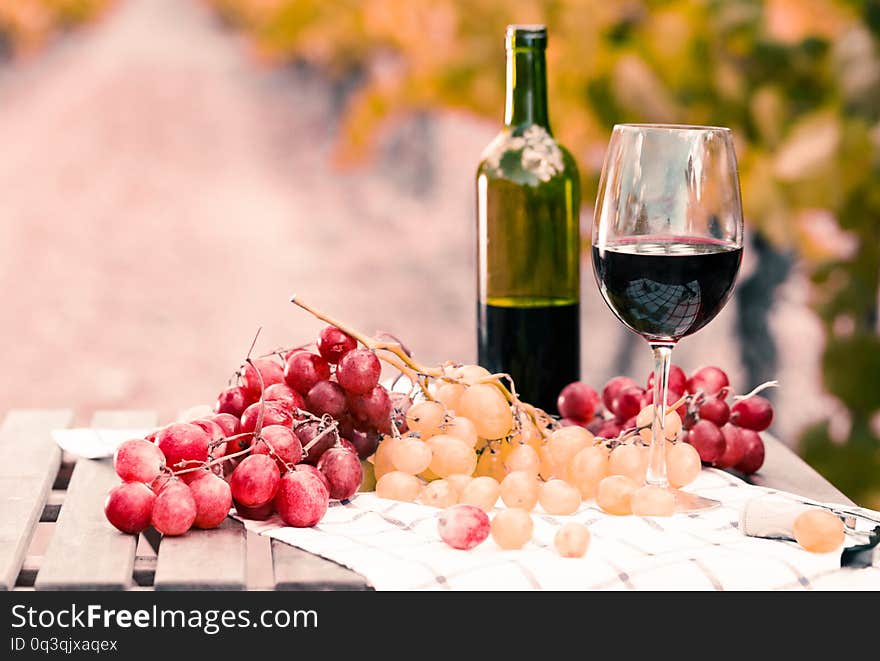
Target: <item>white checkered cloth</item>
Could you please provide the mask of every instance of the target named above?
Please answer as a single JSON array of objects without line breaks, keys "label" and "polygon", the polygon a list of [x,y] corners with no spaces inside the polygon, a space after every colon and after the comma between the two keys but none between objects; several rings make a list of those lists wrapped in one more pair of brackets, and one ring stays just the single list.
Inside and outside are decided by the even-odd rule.
[{"label": "white checkered cloth", "polygon": [[[880,565],[859,569],[840,569],[840,553],[816,554],[805,552],[794,542],[744,536],[739,529],[740,512],[747,501],[759,495],[782,493],[749,485],[722,470],[706,469],[687,490],[722,501],[723,506],[703,513],[662,518],[629,516],[619,517],[603,513],[593,502],[586,502],[571,516],[550,516],[535,508],[533,540],[520,550],[502,550],[490,538],[471,551],[454,550],[440,540],[437,530],[438,509],[379,498],[373,493],[356,494],[350,501],[333,502],[323,520],[312,529],[287,528],[277,516],[265,521],[243,520],[249,530],[287,543],[336,562],[360,573],[376,590],[570,590],[605,589],[719,590],[880,589]],[[569,520],[588,524],[592,537],[586,556],[575,559],[561,558],[553,548],[553,538],[558,527]]]}]

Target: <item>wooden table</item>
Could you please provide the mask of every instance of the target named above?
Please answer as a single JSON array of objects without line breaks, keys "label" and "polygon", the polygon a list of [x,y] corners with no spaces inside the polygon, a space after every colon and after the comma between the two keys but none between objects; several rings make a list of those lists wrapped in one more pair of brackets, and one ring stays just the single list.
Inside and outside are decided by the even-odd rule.
[{"label": "wooden table", "polygon": [[[8,413],[0,429],[0,590],[233,590],[256,589],[297,590],[371,590],[361,575],[337,564],[275,540],[248,533],[241,524],[229,518],[217,530],[192,530],[182,537],[162,538],[152,530],[139,536],[120,534],[107,523],[103,514],[103,499],[118,480],[110,460],[77,459],[62,452],[51,438],[51,430],[69,426],[73,413],[63,410],[18,410]],[[752,477],[752,483],[795,493],[822,501],[852,504],[849,499],[781,443],[765,435],[767,458],[760,473]],[[143,411],[110,411],[96,413],[91,422],[95,428],[150,428],[158,423],[155,414]]]}]

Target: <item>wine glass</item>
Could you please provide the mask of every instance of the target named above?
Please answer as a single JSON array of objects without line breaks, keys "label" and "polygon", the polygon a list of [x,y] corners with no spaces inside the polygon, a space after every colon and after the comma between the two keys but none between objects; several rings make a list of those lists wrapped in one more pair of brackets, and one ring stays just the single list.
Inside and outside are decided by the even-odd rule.
[{"label": "wine glass", "polygon": [[[742,257],[743,226],[741,196],[731,130],[720,127],[650,124],[622,124],[614,127],[602,171],[595,210],[593,238],[593,266],[603,298],[621,322],[648,341],[654,357],[653,403],[667,402],[667,387],[672,349],[680,339],[699,330],[717,315],[731,295]],[[664,407],[655,406],[646,483],[667,488]],[[718,502],[676,490],[676,511],[690,511],[714,507]]]}]

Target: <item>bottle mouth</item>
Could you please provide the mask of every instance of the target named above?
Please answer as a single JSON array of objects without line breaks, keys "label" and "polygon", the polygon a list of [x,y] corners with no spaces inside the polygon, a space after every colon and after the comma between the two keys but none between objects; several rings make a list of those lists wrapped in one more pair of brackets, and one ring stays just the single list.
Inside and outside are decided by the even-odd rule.
[{"label": "bottle mouth", "polygon": [[537,24],[513,24],[507,26],[505,38],[505,42],[507,50],[524,48],[531,49],[542,49],[546,48],[547,40],[547,30],[545,25]]}]

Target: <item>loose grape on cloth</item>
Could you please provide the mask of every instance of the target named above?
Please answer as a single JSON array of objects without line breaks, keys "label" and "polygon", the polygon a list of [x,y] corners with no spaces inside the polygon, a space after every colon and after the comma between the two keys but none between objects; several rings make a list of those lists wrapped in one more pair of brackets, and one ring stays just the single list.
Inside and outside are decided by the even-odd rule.
[{"label": "loose grape on cloth", "polygon": [[[500,550],[491,537],[471,551],[454,550],[440,540],[437,530],[438,509],[379,498],[373,493],[358,493],[350,501],[332,502],[324,518],[313,528],[301,529],[286,527],[277,515],[265,521],[243,520],[249,531],[274,538],[358,571],[376,590],[655,590],[739,590],[880,589],[880,564],[861,569],[841,569],[839,552],[812,555],[793,542],[745,536],[739,531],[740,513],[749,500],[763,494],[783,494],[774,490],[752,486],[721,470],[706,469],[687,490],[722,501],[722,507],[696,514],[659,518],[607,515],[589,500],[572,516],[553,516],[535,508],[533,540],[520,550]],[[584,558],[561,558],[555,551],[552,540],[559,527],[570,520],[587,524],[593,537]]]}]

